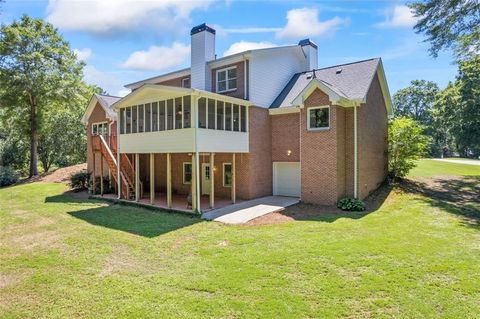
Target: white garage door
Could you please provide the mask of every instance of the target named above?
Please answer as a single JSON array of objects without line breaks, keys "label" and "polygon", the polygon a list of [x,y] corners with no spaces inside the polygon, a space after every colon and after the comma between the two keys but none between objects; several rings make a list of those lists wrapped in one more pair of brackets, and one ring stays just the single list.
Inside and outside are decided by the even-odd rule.
[{"label": "white garage door", "polygon": [[300,197],[300,184],[301,186],[300,177],[300,162],[273,162],[273,195],[289,196]]}]

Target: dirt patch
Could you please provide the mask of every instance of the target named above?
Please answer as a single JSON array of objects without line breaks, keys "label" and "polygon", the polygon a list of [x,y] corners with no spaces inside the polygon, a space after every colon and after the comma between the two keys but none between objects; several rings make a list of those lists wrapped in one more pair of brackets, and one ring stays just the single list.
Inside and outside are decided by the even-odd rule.
[{"label": "dirt patch", "polygon": [[75,165],[67,167],[60,168],[54,171],[42,174],[38,176],[22,180],[20,183],[41,182],[62,183],[69,184],[71,175],[87,170],[87,166],[86,162],[81,164]]},{"label": "dirt patch", "polygon": [[143,273],[148,272],[147,268],[142,261],[137,259],[133,256],[131,254],[128,247],[123,245],[116,245],[113,249],[112,253],[105,258],[103,267],[100,271],[98,275],[101,277],[105,277],[111,274],[121,272],[132,272]]}]

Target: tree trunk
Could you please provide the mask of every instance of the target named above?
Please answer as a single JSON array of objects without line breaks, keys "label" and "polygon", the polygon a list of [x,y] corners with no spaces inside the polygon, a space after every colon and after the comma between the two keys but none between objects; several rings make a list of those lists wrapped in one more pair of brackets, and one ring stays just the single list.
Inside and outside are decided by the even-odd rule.
[{"label": "tree trunk", "polygon": [[38,171],[37,164],[38,160],[37,153],[38,142],[37,123],[37,107],[35,99],[31,96],[30,126],[30,168],[29,177],[36,176],[38,175]]}]

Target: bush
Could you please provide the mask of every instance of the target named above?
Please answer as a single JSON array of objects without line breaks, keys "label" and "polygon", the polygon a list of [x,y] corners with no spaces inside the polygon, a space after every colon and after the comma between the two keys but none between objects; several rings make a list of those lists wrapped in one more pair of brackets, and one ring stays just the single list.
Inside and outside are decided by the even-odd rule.
[{"label": "bush", "polygon": [[358,199],[352,198],[346,198],[348,197],[340,199],[337,203],[337,207],[345,211],[364,211],[365,209],[365,203],[362,201]]},{"label": "bush", "polygon": [[[108,176],[104,176],[103,179],[104,189],[104,193],[107,194],[111,193],[115,193],[114,185],[114,181],[113,178],[110,185],[110,180]],[[98,176],[95,177],[96,183],[96,194],[100,193],[100,177]],[[89,187],[89,190],[91,191],[93,190],[92,185],[92,181],[90,178],[88,183]]]},{"label": "bush", "polygon": [[13,168],[6,166],[0,166],[0,187],[8,186],[14,184],[18,181],[18,175]]},{"label": "bush", "polygon": [[416,166],[416,161],[425,154],[429,143],[429,138],[422,134],[423,130],[422,126],[410,118],[397,118],[389,123],[388,132],[388,170],[389,176],[393,179],[401,178],[405,177],[412,168]]},{"label": "bush", "polygon": [[90,173],[86,172],[80,172],[72,175],[70,178],[71,183],[70,184],[73,189],[77,191],[79,191],[87,189],[89,184],[90,177]]}]

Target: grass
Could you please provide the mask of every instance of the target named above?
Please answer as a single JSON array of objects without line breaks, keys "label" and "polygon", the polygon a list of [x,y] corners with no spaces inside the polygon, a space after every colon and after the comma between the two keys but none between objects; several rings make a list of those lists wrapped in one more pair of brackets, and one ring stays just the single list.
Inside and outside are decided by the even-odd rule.
[{"label": "grass", "polygon": [[460,164],[448,162],[444,162],[433,160],[426,159],[418,160],[418,165],[410,171],[409,177],[421,177],[444,176],[480,176],[480,165]]},{"label": "grass", "polygon": [[[81,202],[63,194],[64,186],[60,184],[32,183],[0,190],[0,318],[313,318],[389,318],[476,318],[480,312],[480,227],[459,215],[456,207],[438,205],[433,199],[420,194],[393,189],[378,210],[364,214],[343,214],[333,218],[320,217],[309,220],[259,226],[230,226],[204,221],[192,216],[164,213],[95,201]],[[442,175],[458,173],[473,174],[461,165],[448,163]],[[421,161],[419,169],[436,170],[434,163]]]}]

